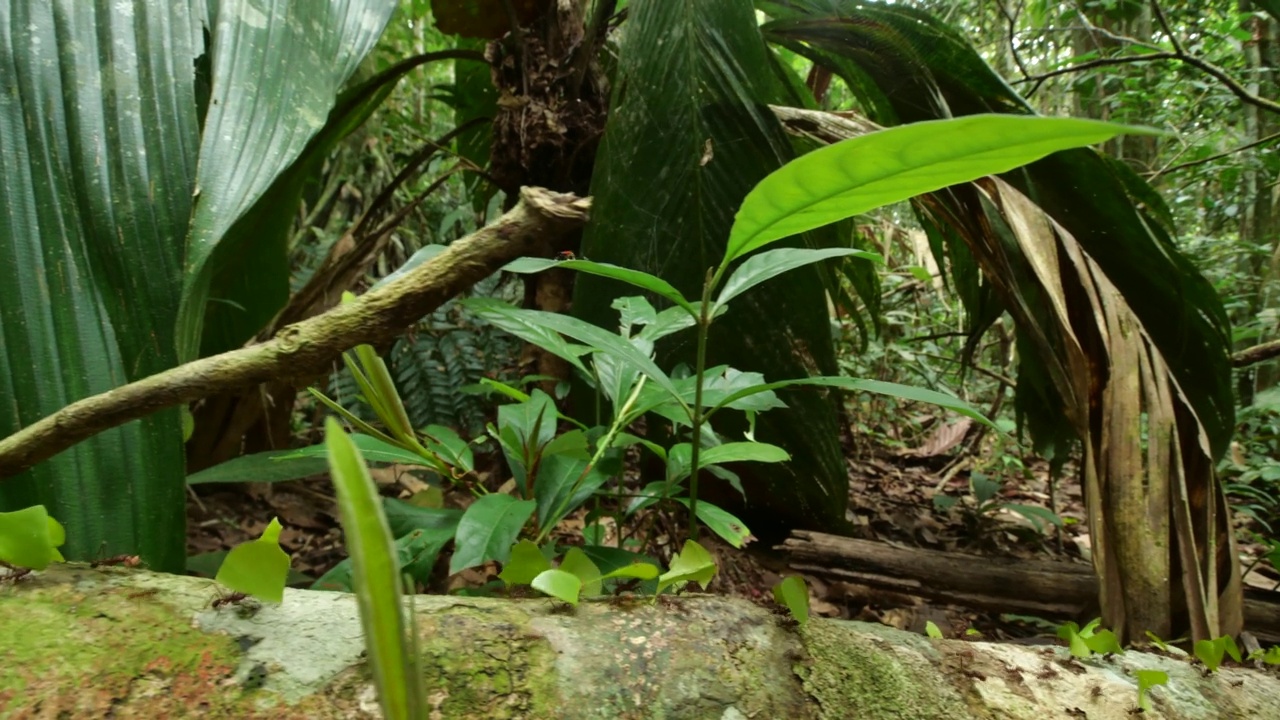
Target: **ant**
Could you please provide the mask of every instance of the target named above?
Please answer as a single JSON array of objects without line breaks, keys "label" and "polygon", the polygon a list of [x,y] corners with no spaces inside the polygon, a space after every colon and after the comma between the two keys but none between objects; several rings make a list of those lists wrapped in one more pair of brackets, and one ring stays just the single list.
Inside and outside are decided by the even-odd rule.
[{"label": "ant", "polygon": [[229,594],[222,594],[220,591],[218,597],[212,601],[211,606],[215,610],[225,605],[239,605],[243,600],[247,599],[248,595],[242,592],[233,592]]},{"label": "ant", "polygon": [[32,568],[21,567],[10,564],[6,562],[0,561],[0,567],[6,568],[9,572],[0,577],[0,582],[11,582],[15,584],[29,576],[32,572]]},{"label": "ant", "polygon": [[141,564],[141,559],[136,555],[121,554],[115,556],[91,562],[90,567],[95,568],[106,566],[120,566],[130,568],[138,568]]}]

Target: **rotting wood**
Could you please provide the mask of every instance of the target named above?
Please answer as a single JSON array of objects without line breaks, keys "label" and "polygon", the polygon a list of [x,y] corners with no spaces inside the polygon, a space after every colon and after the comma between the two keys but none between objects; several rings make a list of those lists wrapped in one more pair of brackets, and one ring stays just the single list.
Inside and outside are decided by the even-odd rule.
[{"label": "rotting wood", "polygon": [[[987,611],[1037,615],[1053,618],[1092,619],[1097,613],[1098,583],[1091,566],[1084,563],[992,557],[895,546],[885,543],[797,530],[778,548],[788,554],[792,569],[818,576]],[[1280,594],[1248,589],[1245,593],[1245,628],[1267,642],[1280,642]]]}]

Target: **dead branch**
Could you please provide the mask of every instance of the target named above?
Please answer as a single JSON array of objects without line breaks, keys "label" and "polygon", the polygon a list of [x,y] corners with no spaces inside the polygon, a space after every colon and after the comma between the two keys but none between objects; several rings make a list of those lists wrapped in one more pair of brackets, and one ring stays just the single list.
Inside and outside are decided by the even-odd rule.
[{"label": "dead branch", "polygon": [[435,258],[351,302],[336,307],[321,315],[285,327],[268,341],[188,363],[95,396],[78,401],[0,441],[0,478],[12,476],[98,433],[166,408],[284,377],[310,378],[323,374],[339,354],[360,344],[386,343],[422,317],[517,257],[539,253],[548,242],[584,226],[591,200],[535,188],[523,188],[520,203],[494,223],[454,243]]}]

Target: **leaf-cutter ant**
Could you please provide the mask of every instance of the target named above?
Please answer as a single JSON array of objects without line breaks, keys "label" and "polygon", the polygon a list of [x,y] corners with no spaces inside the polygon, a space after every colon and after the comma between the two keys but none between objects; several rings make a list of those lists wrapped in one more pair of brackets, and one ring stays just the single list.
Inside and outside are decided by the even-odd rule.
[{"label": "leaf-cutter ant", "polygon": [[120,566],[130,568],[136,568],[141,566],[141,561],[138,555],[134,555],[123,554],[91,562],[90,567],[95,568],[106,566]]},{"label": "leaf-cutter ant", "polygon": [[237,605],[248,597],[247,593],[239,592],[234,592],[227,594],[219,593],[218,597],[212,601],[211,606],[215,610],[225,605]]}]

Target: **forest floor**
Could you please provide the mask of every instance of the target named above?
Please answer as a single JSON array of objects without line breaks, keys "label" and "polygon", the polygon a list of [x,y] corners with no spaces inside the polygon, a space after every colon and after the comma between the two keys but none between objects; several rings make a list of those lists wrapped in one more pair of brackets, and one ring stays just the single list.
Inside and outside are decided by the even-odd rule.
[{"label": "forest floor", "polygon": [[[850,492],[847,516],[856,526],[856,537],[904,546],[988,556],[1088,562],[1089,544],[1081,492],[1071,467],[1066,468],[1052,495],[1047,462],[1029,459],[1000,479],[970,468],[993,466],[990,460],[950,453],[958,444],[949,441],[910,449],[860,448],[848,458]],[[274,516],[284,525],[280,543],[293,558],[291,584],[304,588],[345,557],[333,488],[324,476],[283,484],[202,485],[188,496],[188,552],[193,572],[213,576],[225,550],[258,536]],[[812,611],[822,616],[871,621],[921,633],[930,620],[952,636],[974,629],[990,640],[1053,636],[1053,624],[1026,617],[977,612],[964,607],[932,604],[927,600],[808,577]],[[757,542],[740,552],[708,534],[705,542],[716,556],[721,570],[708,591],[772,604],[770,588],[788,571],[784,555]],[[447,553],[443,553],[429,592],[442,593],[496,581],[498,567],[494,564],[447,576]],[[373,475],[384,495],[406,499],[428,488],[422,480],[403,467],[374,468]],[[646,552],[666,562],[680,543],[670,519],[659,517]],[[1272,590],[1280,580],[1266,562],[1256,564],[1244,579],[1249,586]],[[556,539],[563,544],[581,543],[582,513],[564,521]],[[463,507],[470,494],[445,492],[442,503],[449,507]],[[499,459],[490,456],[480,476],[494,478],[501,470]],[[1053,506],[1062,523],[1059,528],[1033,509]],[[1240,550],[1246,561],[1262,552],[1260,547],[1244,541]],[[951,496],[950,507],[940,507],[934,495]],[[1241,529],[1247,530],[1248,519],[1238,518]],[[975,492],[988,479],[987,493]]]}]

